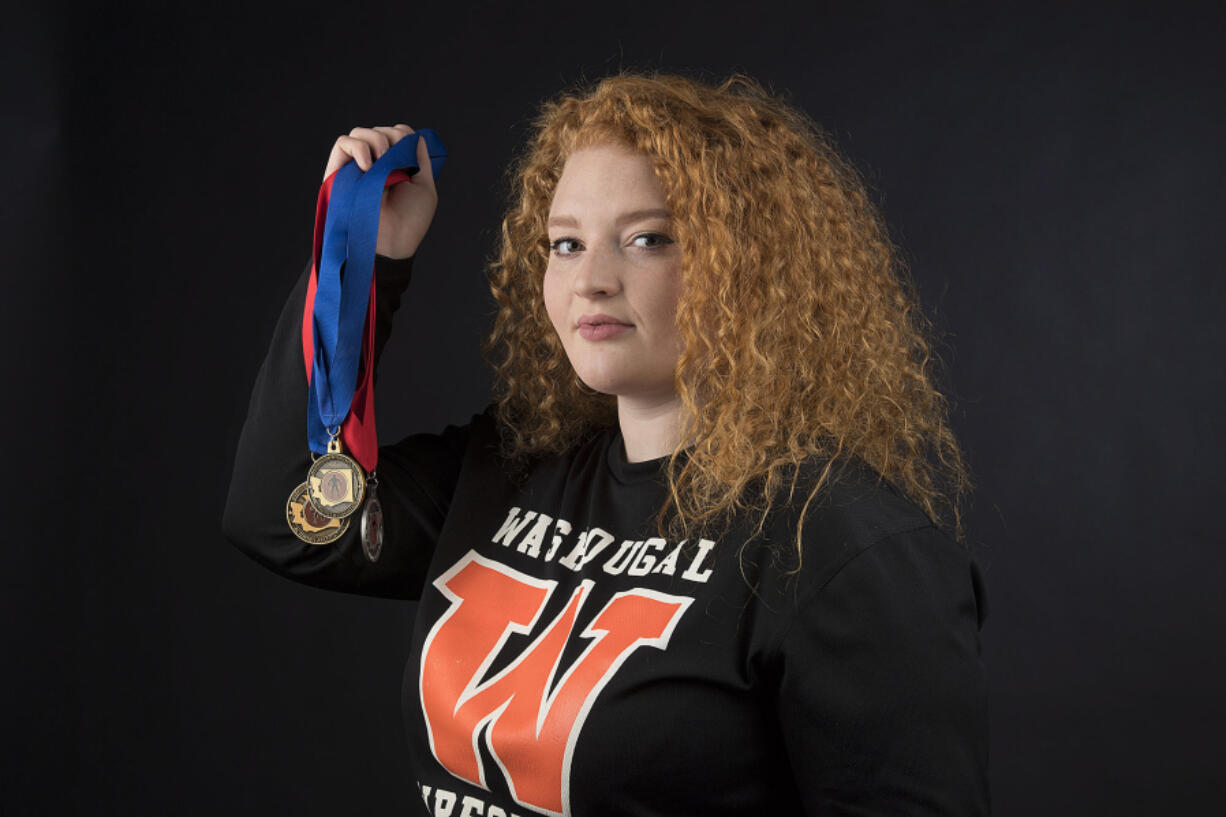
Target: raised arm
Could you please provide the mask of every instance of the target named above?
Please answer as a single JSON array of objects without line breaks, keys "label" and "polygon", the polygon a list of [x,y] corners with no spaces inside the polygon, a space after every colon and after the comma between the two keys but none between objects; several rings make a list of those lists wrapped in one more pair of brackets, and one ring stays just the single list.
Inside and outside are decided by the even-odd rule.
[{"label": "raised arm", "polygon": [[[381,447],[377,469],[379,498],[383,508],[385,544],[376,562],[367,558],[360,543],[359,513],[352,517],[347,531],[335,542],[314,546],[297,538],[286,523],[287,502],[293,489],[304,481],[311,462],[306,436],[307,383],[301,348],[301,325],[309,264],[281,311],[268,352],[257,377],[240,439],[223,520],[224,534],[242,551],[280,575],[312,586],[376,596],[416,599],[455,486],[468,437],[469,426],[451,426],[440,434],[413,435],[394,445]],[[411,257],[429,224],[437,199],[424,142],[419,148],[419,173],[410,181],[393,186],[384,194],[375,267],[376,293],[375,360],[391,332],[392,318],[411,276]],[[355,129],[336,141],[324,178],[351,157],[365,170],[387,148],[410,132],[405,125],[394,128]]]}]

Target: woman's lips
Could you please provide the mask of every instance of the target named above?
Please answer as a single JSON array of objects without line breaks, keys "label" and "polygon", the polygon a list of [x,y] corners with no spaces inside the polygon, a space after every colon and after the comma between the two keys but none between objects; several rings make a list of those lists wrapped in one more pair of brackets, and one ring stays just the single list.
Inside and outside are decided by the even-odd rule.
[{"label": "woman's lips", "polygon": [[581,337],[588,340],[597,341],[615,337],[631,330],[634,326],[618,323],[604,323],[602,324],[582,324],[578,326],[578,331]]},{"label": "woman's lips", "polygon": [[612,338],[620,335],[633,328],[633,326],[611,315],[601,313],[581,315],[577,322],[577,330],[584,339],[596,341]]}]

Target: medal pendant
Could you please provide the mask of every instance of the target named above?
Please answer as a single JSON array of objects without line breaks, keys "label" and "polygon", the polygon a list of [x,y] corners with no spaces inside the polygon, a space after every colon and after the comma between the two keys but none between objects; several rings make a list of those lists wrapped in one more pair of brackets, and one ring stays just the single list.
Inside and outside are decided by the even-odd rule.
[{"label": "medal pendant", "polygon": [[321,515],[331,518],[342,518],[350,516],[361,506],[365,493],[366,478],[362,468],[355,460],[342,453],[339,440],[335,436],[329,441],[327,453],[316,459],[309,470],[306,482],[311,503]]},{"label": "medal pendant", "polygon": [[377,482],[372,479],[367,500],[364,505],[360,520],[360,531],[363,550],[366,556],[372,563],[377,561],[381,553],[384,533],[383,522],[383,514],[377,491]]},{"label": "medal pendant", "polygon": [[303,482],[292,491],[286,505],[286,516],[289,527],[297,538],[312,545],[324,545],[332,543],[341,537],[349,527],[350,520],[346,518],[332,518],[324,516],[315,509],[308,496],[307,483]]}]

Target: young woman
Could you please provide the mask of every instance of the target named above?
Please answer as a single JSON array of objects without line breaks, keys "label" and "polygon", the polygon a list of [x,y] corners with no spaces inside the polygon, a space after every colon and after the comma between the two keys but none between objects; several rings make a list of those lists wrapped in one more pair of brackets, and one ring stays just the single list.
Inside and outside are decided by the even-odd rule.
[{"label": "young woman", "polygon": [[[514,175],[515,185],[489,281],[499,307],[487,348],[497,375],[497,401],[467,423],[381,447],[377,468],[386,544],[375,562],[364,554],[356,525],[328,545],[307,545],[287,528],[285,499],[311,464],[302,425],[306,390],[300,334],[305,282],[292,293],[255,386],[224,521],[228,537],[262,564],[299,582],[351,592],[420,600],[402,701],[416,784],[430,814],[444,815],[982,814],[988,812],[985,680],[978,639],[984,601],[974,562],[953,535],[966,474],[931,373],[922,320],[881,222],[856,174],[804,115],[742,76],[714,86],[679,77],[624,74],[546,103]],[[421,172],[384,195],[376,259],[377,329],[381,345],[438,197],[421,146]],[[411,128],[357,128],[336,141],[325,175],[352,159],[364,170]]]}]

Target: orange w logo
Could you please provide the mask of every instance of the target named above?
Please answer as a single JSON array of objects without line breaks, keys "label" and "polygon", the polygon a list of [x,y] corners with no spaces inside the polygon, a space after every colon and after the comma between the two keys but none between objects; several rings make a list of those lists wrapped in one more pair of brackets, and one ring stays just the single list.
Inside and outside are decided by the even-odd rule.
[{"label": "orange w logo", "polygon": [[573,593],[565,608],[529,646],[495,677],[483,678],[511,634],[531,632],[558,582],[533,578],[471,551],[433,582],[452,604],[433,627],[424,644],[419,687],[431,748],[436,758],[453,775],[488,789],[477,746],[480,734],[488,725],[487,746],[504,773],[514,799],[523,805],[558,814],[569,814],[569,769],[577,738],[595,697],[633,651],[644,644],[663,649],[692,599],[639,588],[614,595],[579,636],[592,641],[555,684],[562,652],[571,635],[578,611],[594,583],[586,579]]}]

